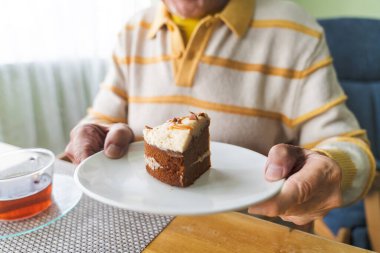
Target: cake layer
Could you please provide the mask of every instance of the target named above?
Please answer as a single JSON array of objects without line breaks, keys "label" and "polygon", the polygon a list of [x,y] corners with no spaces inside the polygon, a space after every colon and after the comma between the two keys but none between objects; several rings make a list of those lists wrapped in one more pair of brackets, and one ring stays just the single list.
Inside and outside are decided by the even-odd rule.
[{"label": "cake layer", "polygon": [[184,186],[182,181],[184,173],[185,168],[184,161],[184,157],[181,153],[163,150],[155,146],[149,144],[145,142],[144,146],[145,150],[146,169],[149,174],[161,181],[170,185],[175,186],[183,187]]},{"label": "cake layer", "polygon": [[209,152],[210,148],[209,146],[210,144],[209,129],[208,127],[203,129],[202,130],[199,135],[199,136],[193,138],[189,145],[188,149],[184,152],[183,153],[183,154],[185,158],[185,167],[189,167],[202,156],[207,152]]},{"label": "cake layer", "polygon": [[185,175],[183,178],[183,186],[188,186],[194,183],[195,180],[197,179],[211,167],[210,155],[206,156],[201,162],[197,162],[192,165],[188,168],[187,167],[185,171]]},{"label": "cake layer", "polygon": [[145,142],[145,158],[146,168],[149,174],[163,182],[173,186],[185,187],[190,185],[206,171],[210,168],[211,164],[210,160],[209,143],[209,132],[208,128],[204,128],[200,133],[200,135],[192,140],[187,150],[183,153],[164,150]]}]

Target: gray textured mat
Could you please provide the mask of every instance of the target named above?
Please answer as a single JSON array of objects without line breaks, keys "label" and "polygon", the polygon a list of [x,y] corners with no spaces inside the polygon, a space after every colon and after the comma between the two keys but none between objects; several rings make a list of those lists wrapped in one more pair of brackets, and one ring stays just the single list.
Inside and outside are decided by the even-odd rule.
[{"label": "gray textured mat", "polygon": [[[30,233],[6,239],[0,239],[0,253],[40,253],[73,252],[77,253],[82,252],[100,253],[129,252],[127,253],[141,252],[169,223],[173,217],[147,214],[134,212],[116,208],[106,205],[92,199],[83,194],[80,202],[68,213],[61,218],[50,224],[42,228]],[[72,175],[74,167],[72,164],[56,160],[55,167],[56,172],[65,172],[64,174]],[[4,234],[4,230],[7,226],[0,224],[0,235]],[[23,230],[25,224],[19,222],[20,228],[14,230]],[[49,212],[55,212],[52,208]]]},{"label": "gray textured mat", "polygon": [[36,252],[108,252],[140,252],[166,227],[173,217],[146,214],[129,211],[111,207],[91,199],[83,194],[82,199],[72,211],[56,222],[34,232],[20,236],[7,239],[0,240],[0,252],[18,252],[23,253]]}]

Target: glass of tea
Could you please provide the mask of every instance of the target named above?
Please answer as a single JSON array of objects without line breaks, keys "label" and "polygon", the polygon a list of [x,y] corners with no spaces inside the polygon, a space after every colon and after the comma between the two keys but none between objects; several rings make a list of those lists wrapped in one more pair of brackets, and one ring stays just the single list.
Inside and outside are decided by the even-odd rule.
[{"label": "glass of tea", "polygon": [[44,149],[22,149],[0,154],[0,220],[19,220],[31,217],[41,212],[49,207],[52,203],[51,195],[52,191],[53,167],[55,159],[54,155],[51,151]]}]

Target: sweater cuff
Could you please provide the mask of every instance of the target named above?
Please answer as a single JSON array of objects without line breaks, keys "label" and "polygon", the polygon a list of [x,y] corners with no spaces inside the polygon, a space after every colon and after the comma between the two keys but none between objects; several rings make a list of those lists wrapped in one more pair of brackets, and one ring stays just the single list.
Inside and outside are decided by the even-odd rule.
[{"label": "sweater cuff", "polygon": [[312,150],[320,153],[332,159],[337,162],[342,171],[342,175],[341,188],[343,192],[350,188],[351,187],[357,172],[357,169],[351,159],[350,155],[343,151],[338,149],[312,149]]}]

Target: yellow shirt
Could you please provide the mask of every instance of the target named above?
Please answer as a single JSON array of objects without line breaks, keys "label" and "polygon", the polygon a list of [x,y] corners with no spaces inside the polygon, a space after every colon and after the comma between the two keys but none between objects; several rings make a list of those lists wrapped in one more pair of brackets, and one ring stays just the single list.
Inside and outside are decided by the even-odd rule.
[{"label": "yellow shirt", "polygon": [[183,18],[176,15],[171,15],[171,17],[174,23],[177,25],[181,32],[185,45],[186,45],[190,38],[192,33],[195,29],[200,20],[198,19]]}]

